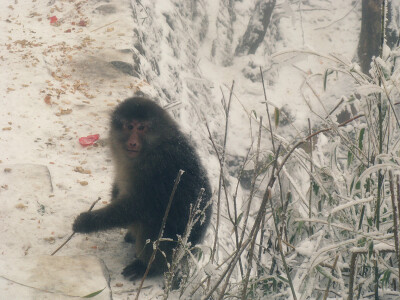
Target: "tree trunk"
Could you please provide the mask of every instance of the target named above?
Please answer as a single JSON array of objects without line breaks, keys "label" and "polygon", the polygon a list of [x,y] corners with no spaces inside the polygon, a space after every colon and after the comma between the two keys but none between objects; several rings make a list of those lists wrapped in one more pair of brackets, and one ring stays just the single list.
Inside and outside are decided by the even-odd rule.
[{"label": "tree trunk", "polygon": [[373,56],[379,56],[381,52],[382,29],[381,22],[381,18],[382,4],[383,0],[362,0],[362,13],[361,30],[359,43],[358,48],[358,56],[360,63],[361,68],[364,73],[368,73]]},{"label": "tree trunk", "polygon": [[255,54],[257,49],[264,39],[271,18],[272,12],[276,4],[276,0],[259,0],[256,4],[253,15],[250,18],[248,26],[244,35],[241,39],[235,51],[235,55],[237,56],[249,54]]},{"label": "tree trunk", "polygon": [[387,3],[388,8],[387,11],[387,21],[385,33],[386,38],[386,42],[389,48],[392,49],[397,46],[398,46],[399,42],[399,33],[400,35],[399,27],[400,23],[399,16],[400,8],[400,4],[398,0],[393,1],[389,0]]}]

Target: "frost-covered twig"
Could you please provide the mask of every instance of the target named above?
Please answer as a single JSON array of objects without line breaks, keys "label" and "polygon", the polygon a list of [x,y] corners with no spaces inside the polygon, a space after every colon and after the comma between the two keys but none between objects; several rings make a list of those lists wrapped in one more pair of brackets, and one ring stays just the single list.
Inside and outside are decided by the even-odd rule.
[{"label": "frost-covered twig", "polygon": [[[396,176],[397,194],[397,209],[398,223],[399,225],[400,217],[400,175],[398,175]],[[400,280],[400,248],[399,250],[398,264],[399,266],[399,282]]]},{"label": "frost-covered twig", "polygon": [[[393,174],[392,170],[389,170],[389,180],[391,197],[393,214],[393,226],[395,249],[398,262],[398,267],[399,283],[400,281],[400,256],[399,247],[398,226],[398,220],[396,203],[395,199],[394,182]],[[399,191],[397,191],[398,193],[399,195]]]},{"label": "frost-covered twig", "polygon": [[271,55],[272,60],[273,59],[289,54],[307,54],[317,56],[334,62],[338,64],[342,63],[337,59],[337,58],[321,54],[317,52],[310,50],[283,50],[285,51],[278,52]]},{"label": "frost-covered twig", "polygon": [[251,204],[254,197],[255,187],[256,180],[258,175],[259,159],[260,148],[261,136],[262,121],[262,117],[260,117],[260,123],[258,138],[255,160],[255,164],[253,176],[251,182],[250,194],[249,197],[246,211],[245,212],[245,216],[243,224],[243,227],[240,240],[240,244],[243,241],[248,221],[248,216],[249,218]]},{"label": "frost-covered twig", "polygon": [[347,17],[357,6],[360,1],[361,0],[358,0],[348,12],[344,15],[338,19],[334,20],[334,21],[327,25],[316,28],[313,30],[318,30],[325,29],[331,26]]},{"label": "frost-covered twig", "polygon": [[328,118],[333,114],[336,110],[344,101],[344,97],[341,98],[341,99],[337,104],[328,114],[325,118],[327,119]]},{"label": "frost-covered twig", "polygon": [[377,59],[374,59],[374,64],[378,72],[379,76],[380,79],[388,101],[392,110],[392,112],[395,117],[398,128],[400,128],[400,124],[399,119],[394,108],[394,107],[386,85],[385,77],[381,68],[377,62],[376,63]]},{"label": "frost-covered twig", "polygon": [[349,285],[349,289],[348,296],[347,300],[352,300],[353,298],[353,292],[354,288],[353,287],[354,285],[356,265],[356,261],[358,253],[357,252],[353,252],[351,256],[350,266]]},{"label": "frost-covered twig", "polygon": [[[274,155],[276,155],[276,149],[274,139],[274,133],[272,128],[272,124],[269,109],[267,96],[264,79],[262,69],[260,66],[260,72],[263,89],[263,91],[266,107],[267,115],[268,119],[269,131],[271,135],[271,142]],[[278,174],[277,173],[280,196],[282,208],[282,214],[286,214],[285,208],[288,205],[284,205],[283,200],[283,195],[281,179],[280,174]],[[259,259],[260,261],[261,259],[261,250],[263,243],[264,221],[263,219],[262,224],[260,238]],[[286,230],[284,228],[285,232],[285,236],[287,239]]]},{"label": "frost-covered twig", "polygon": [[[234,218],[232,218],[230,211],[228,200],[227,190],[226,186],[225,179],[226,178],[222,177],[222,184],[224,189],[227,202],[228,215],[229,219],[234,227],[235,238],[236,242],[236,247],[239,247],[239,241],[238,224],[237,203],[236,203],[238,187],[240,182],[241,175],[243,172],[243,170],[248,159],[249,153],[251,149],[251,147],[250,147],[245,160],[242,167],[239,177],[237,181],[236,189],[235,193],[233,197],[234,211]],[[209,135],[209,138],[212,144],[214,151],[215,151],[221,168],[222,163],[222,159],[220,155],[216,144],[215,143],[214,139],[212,136],[209,126],[207,122],[205,122],[205,125]],[[239,259],[239,264],[241,273],[243,276],[243,268],[242,266],[241,259]]]},{"label": "frost-covered twig", "polygon": [[226,279],[226,282],[223,288],[223,292],[226,288],[230,277],[235,267],[235,266],[244,250],[246,249],[249,244],[257,234],[262,219],[265,215],[266,211],[266,207],[271,196],[271,189],[276,179],[276,175],[275,171],[277,168],[277,159],[279,155],[280,148],[278,148],[274,166],[271,177],[265,192],[262,202],[258,211],[257,216],[254,223],[249,235],[250,238],[241,244],[239,249],[236,250],[235,254],[231,260],[229,264],[219,278],[206,295],[203,299],[209,299],[224,279]]},{"label": "frost-covered twig", "polygon": [[[308,213],[310,220],[312,217],[312,203],[313,183],[313,178],[314,177],[310,176],[310,180],[309,197]],[[310,153],[310,174],[314,173],[313,172],[313,146],[312,139],[309,139]],[[309,236],[313,234],[313,228],[311,223],[309,223]],[[309,135],[311,135],[312,134],[311,123],[310,119],[308,118],[309,131]]]},{"label": "frost-covered twig", "polygon": [[[234,86],[234,82],[233,80],[232,84],[228,103],[227,106],[224,100],[225,121],[225,130],[223,146],[222,153],[220,160],[220,172],[219,183],[217,203],[217,215],[215,235],[214,242],[211,255],[211,261],[214,261],[216,251],[218,236],[220,219],[221,195],[222,183],[224,176],[224,172],[225,158],[226,144],[228,132],[229,117],[232,94]],[[225,99],[223,93],[223,100]]]},{"label": "frost-covered twig", "polygon": [[[243,225],[243,229],[241,239],[241,244],[243,239],[247,225],[249,213],[250,213],[250,208],[254,194],[255,186],[256,179],[258,175],[259,159],[260,146],[261,140],[262,118],[260,115],[259,131],[257,147],[254,172],[252,180],[250,193],[247,210],[246,211],[245,220]],[[248,282],[250,277],[250,273],[252,268],[252,263],[254,252],[254,246],[256,237],[256,233],[253,238],[254,242],[252,242],[248,260],[248,267],[246,276],[244,280],[243,294],[242,297],[246,295],[246,293]]]},{"label": "frost-covered twig", "polygon": [[[329,293],[330,286],[332,281],[330,278],[329,280],[325,291],[323,300],[327,300]],[[334,273],[334,269],[335,271],[337,263],[339,256],[340,255],[336,255],[335,260],[332,267],[332,271],[331,272],[333,276]]]},{"label": "frost-covered twig", "polygon": [[373,201],[374,199],[374,197],[370,197],[354,200],[349,199],[348,202],[345,203],[341,205],[339,205],[333,208],[330,212],[331,215],[338,212],[350,207],[360,204]]},{"label": "frost-covered twig", "polygon": [[[236,247],[239,248],[240,243],[239,239],[238,228],[239,225],[237,205],[237,198],[240,181],[246,164],[249,158],[250,150],[251,152],[252,144],[249,148],[243,163],[238,177],[234,195],[233,195],[234,215],[234,221],[233,225],[234,227],[235,237]],[[243,278],[244,274],[241,258],[239,258],[239,265],[242,278]]]},{"label": "frost-covered twig", "polygon": [[[225,278],[227,283],[229,282],[229,278],[234,269],[234,268],[237,263],[239,259],[239,258],[250,242],[252,240],[248,239],[241,246],[241,248],[236,250],[235,254],[230,262],[215,284],[213,285],[206,295],[201,299],[206,300],[210,299],[212,295],[216,290],[221,283]],[[220,294],[223,295],[223,293]]]},{"label": "frost-covered twig", "polygon": [[[305,141],[301,141],[294,146],[284,158],[279,166],[277,161],[279,156],[280,151],[280,147],[277,149],[274,167],[272,171],[272,174],[263,197],[263,199],[251,231],[249,235],[251,238],[251,246],[250,253],[254,252],[255,239],[258,232],[260,228],[261,220],[265,217],[266,209],[267,204],[269,203],[271,207],[274,221],[275,229],[277,233],[278,237],[278,244],[279,250],[284,267],[285,271],[292,294],[293,299],[296,300],[297,299],[293,283],[290,274],[283,250],[277,222],[274,211],[273,206],[271,192],[274,184],[282,168],[289,158],[295,149],[301,145]],[[246,289],[244,287],[242,294],[242,299],[246,299]]]},{"label": "frost-covered twig", "polygon": [[[360,114],[356,116],[355,116],[352,118],[339,124],[338,127],[342,127],[346,125],[351,122],[352,122],[361,117],[362,117],[366,116],[364,114]],[[325,128],[317,131],[307,137],[306,136],[306,140],[310,139],[315,136],[319,134],[325,132],[330,131],[334,128],[332,127],[328,128]]]},{"label": "frost-covered twig", "polygon": [[[200,205],[203,200],[203,195],[206,189],[202,188],[201,189],[196,200],[195,204],[190,206],[190,210],[189,217],[183,236],[181,237],[178,236],[178,246],[173,250],[173,254],[171,264],[168,270],[165,274],[165,278],[164,299],[168,299],[169,292],[172,286],[172,281],[175,275],[176,271],[181,264],[185,265],[189,263],[188,259],[184,259],[185,255],[192,256],[191,250],[189,248],[191,245],[188,240],[193,227],[197,222],[201,222],[206,210],[211,203],[211,199],[201,211],[200,209]],[[181,289],[183,285],[181,281]],[[183,291],[183,289],[180,290]]]}]

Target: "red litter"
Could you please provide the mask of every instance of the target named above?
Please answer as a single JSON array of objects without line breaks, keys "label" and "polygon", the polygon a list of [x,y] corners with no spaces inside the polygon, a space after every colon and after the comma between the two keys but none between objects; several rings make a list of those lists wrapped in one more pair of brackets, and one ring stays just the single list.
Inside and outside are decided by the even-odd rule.
[{"label": "red litter", "polygon": [[50,24],[56,23],[58,19],[57,18],[56,16],[52,16],[51,18],[50,16]]},{"label": "red litter", "polygon": [[89,146],[94,144],[99,138],[100,137],[99,134],[93,134],[95,135],[90,135],[86,137],[83,137],[79,138],[79,143],[83,146]]}]

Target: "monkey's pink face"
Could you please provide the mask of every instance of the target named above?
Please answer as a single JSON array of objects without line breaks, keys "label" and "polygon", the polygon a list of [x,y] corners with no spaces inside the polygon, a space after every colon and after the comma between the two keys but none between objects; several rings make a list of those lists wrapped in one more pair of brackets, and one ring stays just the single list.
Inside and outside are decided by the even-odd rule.
[{"label": "monkey's pink face", "polygon": [[139,156],[142,150],[143,146],[143,142],[146,136],[150,123],[145,121],[141,121],[131,120],[133,121],[123,123],[123,130],[127,138],[126,140],[125,147],[127,154],[127,156],[131,158],[135,158]]}]

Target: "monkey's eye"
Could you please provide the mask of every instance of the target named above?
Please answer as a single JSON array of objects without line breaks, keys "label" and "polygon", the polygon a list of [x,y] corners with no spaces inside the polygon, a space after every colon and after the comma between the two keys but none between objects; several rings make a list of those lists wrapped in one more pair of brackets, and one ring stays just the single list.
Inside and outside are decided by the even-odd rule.
[{"label": "monkey's eye", "polygon": [[133,125],[128,123],[124,123],[123,126],[124,129],[127,130],[131,130],[135,127]]},{"label": "monkey's eye", "polygon": [[137,128],[139,131],[144,131],[146,128],[147,127],[143,124],[139,124]]}]

